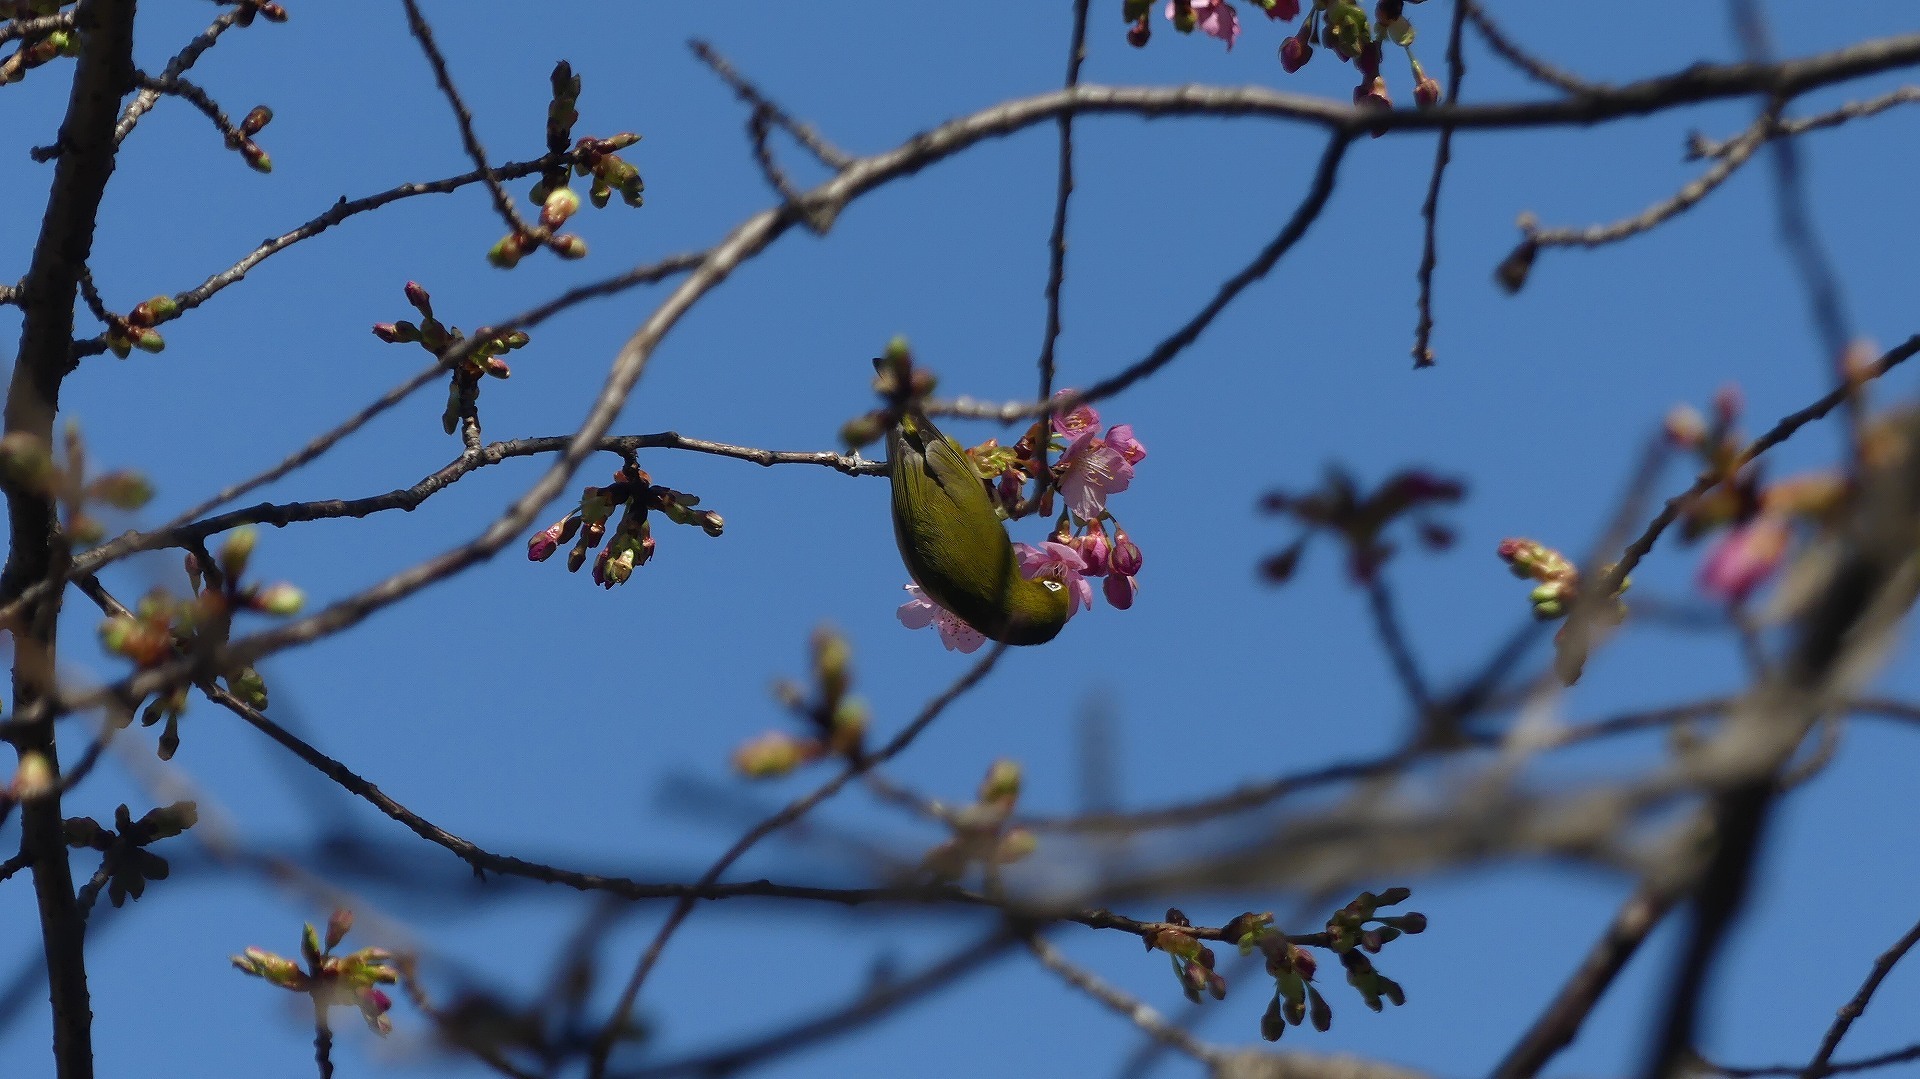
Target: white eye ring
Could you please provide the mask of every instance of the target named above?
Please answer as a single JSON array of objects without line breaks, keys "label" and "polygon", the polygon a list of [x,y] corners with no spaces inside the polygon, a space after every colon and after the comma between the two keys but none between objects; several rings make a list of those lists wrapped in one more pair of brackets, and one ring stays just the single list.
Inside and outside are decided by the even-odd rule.
[{"label": "white eye ring", "polygon": [[1064,587],[1058,580],[1050,579],[1043,580],[1043,586],[1052,591],[1058,592]]}]

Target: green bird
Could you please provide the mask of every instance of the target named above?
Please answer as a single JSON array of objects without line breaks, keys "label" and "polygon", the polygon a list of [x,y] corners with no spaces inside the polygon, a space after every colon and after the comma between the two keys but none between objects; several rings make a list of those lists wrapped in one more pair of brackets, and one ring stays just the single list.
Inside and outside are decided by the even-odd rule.
[{"label": "green bird", "polygon": [[1020,574],[1013,546],[984,484],[962,447],[940,432],[925,415],[916,410],[902,416],[888,434],[888,454],[895,535],[902,559],[912,578],[933,601],[988,638],[1014,645],[1035,645],[1054,639],[1069,617],[1071,597],[1064,583],[1051,577],[1031,579]]}]

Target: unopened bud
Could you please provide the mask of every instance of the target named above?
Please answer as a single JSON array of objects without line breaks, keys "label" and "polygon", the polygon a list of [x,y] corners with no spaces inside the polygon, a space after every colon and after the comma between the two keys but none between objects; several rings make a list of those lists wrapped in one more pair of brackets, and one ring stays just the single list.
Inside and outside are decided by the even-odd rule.
[{"label": "unopened bud", "polygon": [[264,105],[259,105],[250,110],[246,115],[238,129],[245,135],[250,137],[257,134],[269,124],[274,116],[271,109]]},{"label": "unopened bud", "polygon": [[548,193],[544,199],[540,220],[542,225],[550,229],[557,228],[580,210],[581,198],[569,187],[560,187]]}]

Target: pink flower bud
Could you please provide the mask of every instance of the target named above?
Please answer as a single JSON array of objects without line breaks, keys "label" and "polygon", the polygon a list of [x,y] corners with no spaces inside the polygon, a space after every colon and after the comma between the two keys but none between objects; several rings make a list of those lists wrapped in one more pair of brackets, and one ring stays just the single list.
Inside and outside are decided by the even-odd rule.
[{"label": "pink flower bud", "polygon": [[432,317],[431,301],[429,292],[416,281],[408,281],[404,287],[404,293],[409,303],[425,317]]},{"label": "pink flower bud", "polygon": [[1143,554],[1124,529],[1117,528],[1115,534],[1111,553],[1109,557],[1109,573],[1129,577],[1138,576],[1143,562]]},{"label": "pink flower bud", "polygon": [[554,554],[562,541],[561,534],[565,522],[557,522],[532,537],[528,540],[527,556],[529,560],[537,562],[545,561]]},{"label": "pink flower bud", "polygon": [[1430,75],[1422,74],[1414,87],[1414,99],[1417,106],[1421,108],[1429,108],[1439,103],[1441,99],[1443,91],[1440,83]]},{"label": "pink flower bud", "polygon": [[1681,449],[1696,449],[1704,442],[1707,431],[1707,422],[1698,410],[1689,405],[1681,404],[1669,411],[1664,421],[1664,432],[1670,444]]},{"label": "pink flower bud", "polygon": [[1784,560],[1791,531],[1785,520],[1772,514],[1764,514],[1726,534],[1708,555],[1699,572],[1698,584],[1702,591],[1712,597],[1730,603],[1739,603],[1774,574]]},{"label": "pink flower bud", "polygon": [[1268,18],[1284,21],[1289,21],[1298,16],[1300,9],[1300,0],[1275,0],[1271,7],[1267,8]]},{"label": "pink flower bud", "polygon": [[1102,583],[1103,593],[1110,605],[1119,610],[1127,610],[1132,606],[1138,590],[1137,580],[1133,577],[1110,573]]},{"label": "pink flower bud", "polygon": [[1077,537],[1073,544],[1080,553],[1085,564],[1083,573],[1088,576],[1105,576],[1108,572],[1110,555],[1112,548],[1103,529],[1097,527],[1083,536]]}]

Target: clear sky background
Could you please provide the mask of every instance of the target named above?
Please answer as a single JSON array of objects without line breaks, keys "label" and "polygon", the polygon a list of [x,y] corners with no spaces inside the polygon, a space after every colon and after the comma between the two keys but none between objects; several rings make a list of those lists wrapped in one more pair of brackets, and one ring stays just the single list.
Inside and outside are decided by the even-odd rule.
[{"label": "clear sky background", "polygon": [[[1419,221],[1433,138],[1399,135],[1354,145],[1331,203],[1308,237],[1173,366],[1100,409],[1133,428],[1152,453],[1115,507],[1147,555],[1136,608],[1081,616],[1047,647],[1020,651],[922,737],[891,774],[930,795],[964,800],[995,756],[1025,764],[1031,812],[1080,809],[1083,715],[1103,711],[1121,804],[1141,808],[1394,747],[1410,720],[1334,548],[1316,544],[1289,588],[1259,585],[1254,567],[1292,533],[1253,509],[1265,490],[1311,486],[1337,460],[1369,482],[1416,463],[1469,481],[1451,552],[1405,554],[1389,571],[1431,678],[1466,674],[1527,616],[1526,592],[1492,553],[1511,534],[1582,551],[1596,537],[1663,412],[1737,382],[1756,430],[1826,391],[1826,365],[1775,230],[1770,172],[1757,164],[1670,226],[1601,251],[1547,251],[1518,298],[1491,281],[1523,210],[1551,225],[1612,221],[1666,196],[1701,169],[1681,159],[1688,131],[1730,136],[1753,116],[1744,100],[1589,129],[1461,136],[1443,198],[1434,369],[1410,371]],[[405,201],[280,254],[167,331],[164,355],[88,359],[63,395],[98,463],[147,469],[160,497],[126,526],[154,523],[280,458],[422,365],[423,353],[373,339],[368,325],[408,316],[401,285],[422,281],[444,319],[470,329],[619,268],[710,244],[771,199],[746,149],[743,106],[685,48],[697,36],[849,151],[875,153],[945,119],[1059,84],[1071,5],[439,3],[428,10],[496,162],[539,155],[550,65],[565,57],[585,79],[580,134],[637,130],[648,205],[581,213],[585,263],[538,257],[505,274],[482,260],[502,229],[480,188]],[[824,620],[846,631],[878,732],[892,732],[968,663],[894,621],[903,582],[879,480],[650,450],[642,465],[727,516],[724,539],[663,526],[656,560],[615,591],[508,552],[343,636],[270,660],[271,713],[429,819],[494,851],[652,880],[691,880],[756,816],[825,776],[747,787],[727,774],[732,747],[785,720],[765,691],[772,677],[803,675],[807,634]],[[657,353],[615,432],[659,431],[781,449],[830,449],[842,422],[871,406],[869,356],[903,333],[950,393],[1020,400],[1034,387],[1057,141],[1050,125],[985,145],[857,202],[824,239],[794,231],[701,304]],[[126,144],[104,206],[92,269],[110,307],[188,288],[335,201],[470,168],[397,2],[291,3],[292,22],[232,32],[192,72],[234,116],[268,103],[273,174],[253,174],[183,102],[163,101]],[[1141,357],[1269,239],[1302,194],[1323,142],[1316,130],[1271,120],[1082,121],[1059,378],[1085,385]],[[1732,1063],[1803,1062],[1871,963],[1917,915],[1909,772],[1920,730],[1859,720],[1830,768],[1779,815],[1752,907],[1721,967],[1704,1046]],[[313,1068],[300,1002],[226,966],[248,944],[292,952],[301,921],[325,916],[305,893],[211,871],[191,837],[165,845],[181,872],[123,911],[99,910],[88,944],[101,1075],[301,1075]],[[1632,882],[1525,864],[1410,882],[1432,928],[1380,957],[1409,1002],[1376,1017],[1329,971],[1332,1032],[1292,1031],[1285,1048],[1364,1053],[1457,1077],[1485,1073],[1581,956]],[[569,891],[510,881],[470,889],[459,861],[321,781],[230,715],[199,701],[185,718],[175,772],[199,789],[204,813],[252,850],[305,850],[347,827],[382,845],[407,887],[328,864],[326,877],[399,926],[435,959],[530,996],[593,904]],[[857,994],[880,962],[908,972],[986,927],[963,916],[738,902],[701,905],[642,995],[656,1060],[781,1025]],[[857,1036],[782,1061],[776,1074],[802,1076],[1108,1075],[1139,1046],[1139,1034],[1017,955]],[[1842,275],[1853,330],[1886,345],[1912,334],[1917,112],[1900,110],[1802,142],[1816,225]],[[473,475],[412,513],[266,531],[255,564],[326,601],[473,536],[545,467],[525,459]],[[1585,77],[1613,82],[1740,55],[1722,4],[1497,5],[1512,35]],[[480,400],[489,440],[571,432],[655,292],[586,304],[542,327]],[[1128,48],[1114,0],[1098,0],[1084,79],[1114,84],[1253,83],[1347,98],[1352,72],[1325,55],[1288,77],[1273,56],[1283,34],[1246,2],[1238,48],[1156,24],[1150,48]],[[1742,672],[1731,636],[1640,624],[1597,659],[1564,706],[1577,719],[1738,689]],[[277,501],[360,496],[411,484],[457,455],[432,388],[261,496]],[[853,884],[869,874],[868,848],[912,860],[939,836],[852,793],[804,833],[766,844],[729,876]],[[50,171],[25,157],[56,130],[69,69],[57,64],[0,93],[0,185],[11,205],[0,280],[22,273]],[[1669,926],[1635,961],[1553,1075],[1610,1075],[1634,1066],[1675,934]],[[1781,52],[1800,55],[1915,26],[1908,1],[1769,5]],[[1174,1016],[1189,1011],[1165,965],[1130,936],[1066,927],[1053,938],[1075,959]],[[423,1050],[426,1020],[402,1002],[386,1045],[338,1011],[340,1075],[479,1073]],[[1920,970],[1899,969],[1847,1041],[1842,1058],[1910,1043]],[[29,1006],[0,1032],[0,1076],[50,1074],[44,983],[28,979]],[[23,875],[0,888],[0,980],[39,964],[31,888]],[[214,13],[209,4],[144,6],[136,60],[154,71]],[[1268,993],[1256,973],[1201,1010],[1204,1038],[1251,1044]],[[1664,544],[1635,576],[1634,594],[1690,603],[1698,552]],[[118,801],[153,804],[129,762],[111,760],[68,806],[106,820]],[[121,671],[95,644],[93,608],[74,597],[62,661],[75,680]],[[1547,782],[1612,773],[1660,752],[1654,737],[1562,757]],[[1473,43],[1464,98],[1481,102],[1542,97]],[[1273,908],[1305,930],[1325,917],[1275,893],[1189,903],[1197,922]],[[610,936],[604,980],[618,984],[666,910],[638,909]],[[118,567],[106,581],[123,599],[181,579],[176,551]],[[1837,439],[1823,427],[1779,450],[1775,474],[1830,463]],[[1440,72],[1448,4],[1413,7],[1425,64]],[[1897,85],[1877,77],[1802,99],[1801,114]],[[1881,681],[1888,692],[1920,693],[1906,646]],[[0,307],[0,340],[17,341],[18,310]],[[1405,68],[1388,58],[1396,99],[1409,98]],[[152,730],[121,741],[150,762]],[[952,425],[970,443],[1002,429]],[[1912,392],[1902,372],[1879,400]]]}]

